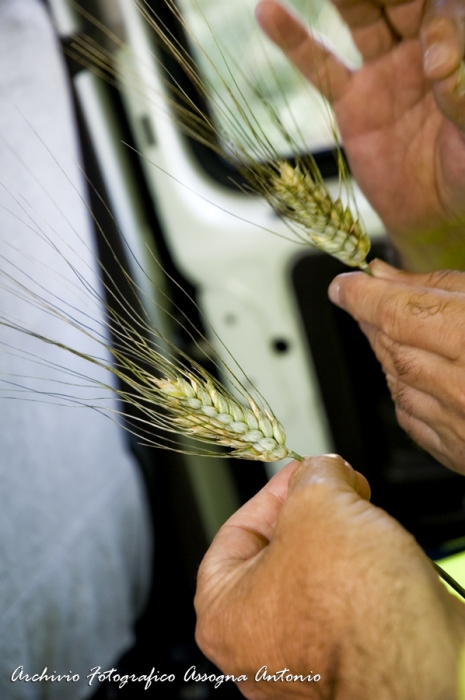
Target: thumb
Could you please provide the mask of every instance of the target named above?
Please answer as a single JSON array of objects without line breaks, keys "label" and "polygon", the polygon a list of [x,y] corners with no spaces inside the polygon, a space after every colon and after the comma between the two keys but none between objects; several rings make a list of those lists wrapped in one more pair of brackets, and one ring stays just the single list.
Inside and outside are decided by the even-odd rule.
[{"label": "thumb", "polygon": [[302,488],[312,484],[320,483],[324,483],[338,490],[345,489],[352,490],[359,494],[362,499],[369,500],[370,496],[370,488],[367,479],[360,473],[354,470],[348,462],[338,455],[332,454],[321,455],[323,456],[311,457],[307,457],[293,472],[289,484],[289,496]]}]

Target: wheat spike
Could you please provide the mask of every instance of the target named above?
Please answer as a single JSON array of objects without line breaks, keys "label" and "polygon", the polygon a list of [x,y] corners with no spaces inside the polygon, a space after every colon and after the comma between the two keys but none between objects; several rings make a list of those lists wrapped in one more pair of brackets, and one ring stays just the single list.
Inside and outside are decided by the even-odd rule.
[{"label": "wheat spike", "polygon": [[265,166],[261,168],[262,173],[268,180],[268,186],[261,188],[262,194],[276,211],[303,231],[309,242],[318,249],[330,254],[349,266],[358,267],[364,270],[368,269],[366,257],[370,249],[370,240],[360,220],[354,216],[349,206],[344,206],[339,197],[333,200],[323,182],[316,181],[309,171],[298,165],[294,168],[288,161],[280,161],[274,166]]},{"label": "wheat spike", "polygon": [[[71,322],[74,327],[108,349],[114,360],[110,362],[77,350],[65,344],[8,321],[0,317],[0,324],[51,344],[104,369],[124,383],[123,387],[111,387],[113,392],[123,401],[132,405],[139,412],[129,416],[122,410],[110,409],[69,396],[69,405],[85,405],[119,421],[118,416],[124,417],[123,427],[140,439],[143,444],[201,456],[230,456],[243,459],[270,462],[288,458],[303,459],[287,447],[285,430],[264,400],[257,392],[261,405],[255,400],[228,366],[217,356],[217,367],[226,372],[245,405],[241,404],[225,386],[218,381],[204,368],[177,349],[155,327],[147,328],[152,338],[149,342],[109,307],[110,321],[108,326],[116,335],[116,346],[109,346],[96,334]],[[222,446],[231,450],[222,455],[213,449],[183,445],[179,440],[169,438],[170,434],[185,436],[198,442]],[[35,296],[36,303],[68,323],[68,318],[57,309],[53,311],[39,296]],[[163,355],[152,346],[159,341],[166,344]],[[66,400],[66,394],[50,392],[49,396]],[[64,375],[73,377],[74,372],[57,365],[58,370],[63,369]],[[87,378],[80,372],[77,377],[81,382]],[[99,382],[100,387],[109,389],[109,385]],[[88,377],[90,387],[94,381]],[[20,390],[28,390],[25,386],[20,386]],[[64,383],[73,386],[65,378]]]},{"label": "wheat spike", "polygon": [[270,411],[260,409],[251,397],[247,398],[249,408],[242,406],[224,387],[216,386],[208,377],[200,379],[191,375],[188,380],[180,376],[174,379],[153,379],[154,384],[164,399],[165,407],[173,416],[173,421],[180,431],[189,436],[209,442],[213,442],[231,449],[232,456],[244,459],[269,462],[276,461],[292,456],[297,456],[286,447],[286,436],[283,426]]}]

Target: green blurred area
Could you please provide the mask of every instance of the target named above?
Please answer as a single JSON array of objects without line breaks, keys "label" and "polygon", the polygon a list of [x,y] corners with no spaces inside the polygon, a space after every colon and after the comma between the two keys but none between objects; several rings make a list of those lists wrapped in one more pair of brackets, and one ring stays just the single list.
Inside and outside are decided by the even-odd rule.
[{"label": "green blurred area", "polygon": [[[254,18],[254,10],[257,0],[237,0],[233,2],[219,2],[215,0],[180,0],[180,5],[190,31],[191,48],[212,98],[212,109],[218,128],[231,136],[248,151],[258,153],[249,143],[256,143],[254,131],[259,132],[271,141],[275,150],[281,154],[321,150],[334,142],[333,124],[330,111],[318,94],[261,32]],[[352,65],[360,65],[360,57],[347,28],[340,19],[334,7],[325,0],[292,0],[289,4],[299,13],[315,34],[322,36],[339,55]]]}]

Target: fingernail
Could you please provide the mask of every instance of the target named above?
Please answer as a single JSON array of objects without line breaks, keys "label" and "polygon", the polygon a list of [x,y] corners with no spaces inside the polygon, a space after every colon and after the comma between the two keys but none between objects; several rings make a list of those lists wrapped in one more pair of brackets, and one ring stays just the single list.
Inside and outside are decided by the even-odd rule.
[{"label": "fingernail", "polygon": [[338,281],[334,280],[330,285],[328,291],[328,295],[331,301],[335,304],[339,306],[340,306],[340,285]]},{"label": "fingernail", "polygon": [[399,274],[399,270],[380,259],[374,259],[370,264],[370,269],[374,277],[393,278]]},{"label": "fingernail", "polygon": [[425,52],[423,58],[424,71],[428,75],[448,65],[450,61],[454,56],[450,46],[448,44],[440,42],[436,42],[429,47]]}]

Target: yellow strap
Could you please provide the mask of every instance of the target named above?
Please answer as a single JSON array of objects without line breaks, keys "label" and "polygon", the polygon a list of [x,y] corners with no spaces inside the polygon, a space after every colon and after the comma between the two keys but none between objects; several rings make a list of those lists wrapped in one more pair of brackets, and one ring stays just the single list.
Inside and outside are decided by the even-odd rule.
[{"label": "yellow strap", "polygon": [[462,648],[459,660],[458,673],[458,700],[465,700],[465,645],[463,645]]},{"label": "yellow strap", "polygon": [[[438,561],[436,562],[459,583],[465,588],[465,552],[461,552],[459,553]],[[465,644],[462,648],[459,660],[458,671],[458,700],[465,700]],[[463,601],[461,597],[446,584],[445,584],[449,591],[458,597]]]},{"label": "yellow strap", "polygon": [[[436,560],[436,562],[462,586],[465,588],[465,551],[463,551],[443,559]],[[449,591],[453,593],[463,601],[463,598],[452,590],[447,584],[445,584]]]}]

